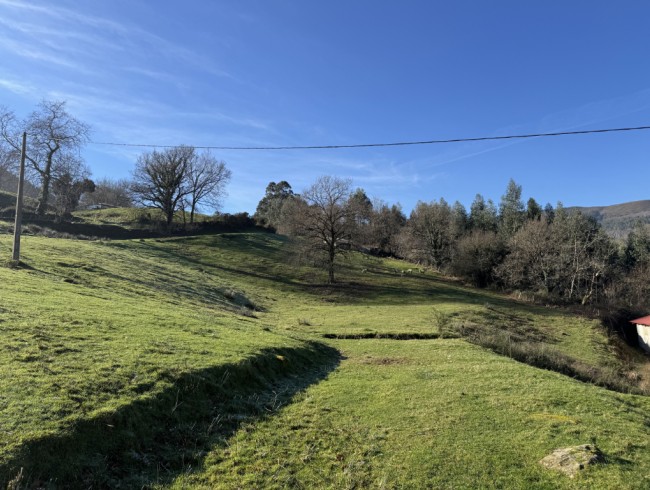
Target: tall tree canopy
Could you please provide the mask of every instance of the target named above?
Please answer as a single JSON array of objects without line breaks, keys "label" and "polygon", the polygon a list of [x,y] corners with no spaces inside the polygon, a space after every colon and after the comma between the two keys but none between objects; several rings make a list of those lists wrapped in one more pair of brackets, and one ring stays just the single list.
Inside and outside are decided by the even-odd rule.
[{"label": "tall tree canopy", "polygon": [[525,218],[525,210],[523,202],[521,199],[522,187],[516,184],[514,180],[510,179],[505,193],[502,197],[499,207],[500,229],[504,236],[509,237],[513,236],[519,228],[523,225]]},{"label": "tall tree canopy", "polygon": [[470,208],[469,225],[471,229],[482,231],[496,231],[498,226],[498,216],[496,206],[492,200],[485,201],[484,197],[480,194],[477,194]]},{"label": "tall tree canopy", "polygon": [[283,180],[277,183],[272,181],[267,185],[265,194],[258,204],[254,217],[259,224],[276,229],[282,224],[282,212],[285,204],[294,197],[294,193],[289,183]]}]

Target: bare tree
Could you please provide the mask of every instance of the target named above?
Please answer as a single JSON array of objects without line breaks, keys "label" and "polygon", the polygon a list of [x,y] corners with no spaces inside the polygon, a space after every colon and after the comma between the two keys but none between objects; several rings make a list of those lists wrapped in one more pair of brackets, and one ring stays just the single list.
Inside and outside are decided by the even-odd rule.
[{"label": "bare tree", "polygon": [[3,110],[0,114],[0,132],[3,140],[12,152],[20,152],[22,132],[27,132],[28,142],[26,157],[32,172],[40,182],[41,190],[36,214],[42,215],[46,213],[52,180],[66,173],[76,172],[84,167],[79,154],[80,149],[88,140],[89,126],[70,115],[66,110],[64,101],[49,101],[43,100],[32,114],[25,121],[19,121],[11,111]]},{"label": "bare tree", "polygon": [[139,156],[135,167],[131,189],[135,197],[142,205],[150,205],[160,209],[164,214],[168,227],[171,223],[175,212],[184,198],[189,195],[189,189],[186,183],[187,174],[191,161],[194,157],[195,151],[193,147],[183,146],[178,146],[160,151],[155,150],[150,153],[145,153]]},{"label": "bare tree", "polygon": [[373,212],[371,222],[370,243],[375,252],[390,255],[396,255],[398,251],[398,236],[405,225],[407,220],[399,204],[394,204],[391,206],[382,201],[378,200],[373,205]]},{"label": "bare tree", "polygon": [[406,257],[415,261],[428,263],[440,270],[450,261],[455,236],[452,209],[442,197],[439,202],[426,203],[419,201],[411,214],[404,232],[410,235],[406,241],[412,249],[403,251]]},{"label": "bare tree", "polygon": [[186,183],[188,192],[186,197],[190,210],[190,223],[194,223],[194,218],[195,212],[200,204],[204,203],[217,208],[220,206],[220,202],[225,192],[225,186],[229,181],[231,177],[231,172],[223,161],[218,161],[215,157],[208,153],[204,153],[200,155],[195,155],[190,161],[187,170]]},{"label": "bare tree", "polygon": [[10,152],[0,147],[0,172],[7,172],[11,171],[14,166],[14,160]]},{"label": "bare tree", "polygon": [[602,292],[613,266],[617,246],[604,232],[600,226],[594,219],[578,213],[568,213],[560,205],[553,223],[546,218],[529,221],[508,240],[509,253],[504,262],[495,269],[496,274],[506,286],[542,292],[555,296],[569,302],[580,302],[584,304],[597,301]]},{"label": "bare tree", "polygon": [[560,286],[559,241],[551,222],[545,219],[527,221],[507,242],[508,248],[508,254],[504,261],[495,268],[496,275],[505,286],[549,294],[555,292]]},{"label": "bare tree", "polygon": [[[17,165],[19,154],[14,151],[4,139],[0,139],[0,174],[8,172],[14,171]],[[6,108],[0,106],[0,127],[4,127],[6,119],[10,113]]]},{"label": "bare tree", "polygon": [[[0,189],[5,189],[15,193],[14,182],[17,180],[15,175],[20,154],[12,148],[3,136],[0,140]],[[0,131],[1,129],[4,137],[5,130],[13,120],[13,113],[4,106],[0,106]],[[8,184],[12,184],[11,188],[6,187]]]},{"label": "bare tree", "polygon": [[553,225],[555,239],[559,244],[560,276],[562,280],[563,294],[569,301],[580,300],[583,305],[597,297],[612,261],[610,260],[615,251],[615,245],[595,219],[577,212],[568,213],[561,209],[556,215]]},{"label": "bare tree", "polygon": [[476,287],[484,287],[494,282],[494,271],[505,255],[505,245],[499,235],[495,232],[479,230],[473,231],[457,240],[453,257],[450,266],[452,272],[456,275],[471,281]]},{"label": "bare tree", "polygon": [[351,181],[329,176],[322,176],[302,194],[302,200],[294,199],[293,212],[293,218],[296,223],[294,232],[308,240],[311,247],[323,253],[328,274],[328,283],[334,283],[335,277],[335,263],[337,255],[341,254],[349,244],[354,224],[354,216],[350,209],[349,202],[351,191]]}]

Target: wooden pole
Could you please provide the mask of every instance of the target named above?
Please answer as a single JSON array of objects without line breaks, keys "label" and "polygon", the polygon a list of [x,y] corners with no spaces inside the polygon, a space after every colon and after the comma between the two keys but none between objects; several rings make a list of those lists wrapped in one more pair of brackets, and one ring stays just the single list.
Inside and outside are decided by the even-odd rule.
[{"label": "wooden pole", "polygon": [[25,172],[26,146],[26,132],[23,132],[22,145],[20,166],[18,186],[15,216],[14,234],[13,253],[12,260],[17,263],[20,261],[20,244],[22,223],[23,201],[24,178]]}]

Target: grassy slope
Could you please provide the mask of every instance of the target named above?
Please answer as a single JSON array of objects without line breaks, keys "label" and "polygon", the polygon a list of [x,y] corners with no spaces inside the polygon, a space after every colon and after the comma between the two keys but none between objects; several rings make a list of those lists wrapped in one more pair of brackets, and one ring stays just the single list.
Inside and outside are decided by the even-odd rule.
[{"label": "grassy slope", "polygon": [[[165,218],[163,214],[159,209],[153,208],[113,208],[98,210],[90,210],[76,211],[74,214],[75,219],[89,224],[102,225],[118,225],[125,228],[132,229],[140,229],[149,225],[163,224]],[[199,213],[195,213],[195,221],[199,222],[208,220],[212,217]],[[174,222],[183,223],[183,213],[177,212],[174,217]],[[189,213],[186,213],[185,219],[189,221]]]},{"label": "grassy slope", "polygon": [[[650,468],[648,453],[647,400],[625,396],[599,389],[499,357],[458,340],[422,341],[357,340],[336,342],[346,357],[340,368],[325,381],[308,389],[301,398],[272,419],[239,431],[226,448],[219,448],[208,456],[203,474],[178,478],[176,489],[188,484],[201,488],[606,488],[647,488]],[[609,463],[591,470],[573,481],[543,469],[536,462],[555,448],[595,442],[605,451]]]},{"label": "grassy slope", "polygon": [[[200,390],[204,405],[221,407],[198,420],[204,440],[190,443],[192,451],[170,471],[151,463],[131,466],[141,474],[140,480],[181,487],[188,482],[197,487],[417,487],[533,486],[553,488],[587,484],[593,487],[645,488],[649,482],[650,401],[646,398],[615,393],[512,361],[460,340],[327,340],[345,356],[339,368],[316,385],[336,362],[336,354],[308,341],[323,341],[322,334],[435,332],[434,312],[443,312],[455,319],[500,321],[506,314],[526,326],[526,330],[576,358],[599,366],[616,365],[617,360],[595,323],[560,312],[519,304],[490,293],[463,288],[428,273],[399,273],[411,267],[406,263],[354,257],[346,264],[342,287],[335,290],[313,284],[320,273],[287,266],[284,240],[266,234],[229,234],[194,238],[121,242],[79,242],[27,237],[24,248],[31,270],[0,269],[2,346],[0,370],[0,425],[10,428],[0,440],[0,458],[18,465],[20,452],[34,441],[71,435],[74,441],[97,434],[83,424],[146,401],[136,428],[151,414],[157,417],[178,405],[178,395],[188,373],[218,380],[238,371],[242,359],[258,359],[251,393],[241,394],[241,383],[221,387],[220,391]],[[575,482],[543,470],[535,463],[554,448],[594,441],[606,452],[609,463],[581,475]],[[156,432],[143,434],[152,441],[148,446],[127,447],[135,460],[173,462],[156,454],[179,445],[178,437],[162,445]],[[96,469],[85,481],[123,483],[131,478],[95,461]],[[260,383],[259,375],[287,362],[292,355],[301,369]],[[248,407],[221,405],[214,398],[249,399]],[[192,412],[173,426],[194,434]],[[1,237],[0,252],[8,254],[9,238]],[[274,417],[263,417],[257,412],[273,413],[286,404]],[[256,319],[244,305],[257,307]],[[104,460],[116,451],[108,446]],[[191,406],[190,394],[180,400]],[[192,472],[180,474],[192,464]]]},{"label": "grassy slope", "polygon": [[[195,260],[189,252],[186,258],[174,258],[187,247],[163,242],[101,243],[26,237],[23,242],[24,260],[31,268],[16,270],[0,268],[2,347],[0,351],[0,424],[3,429],[0,441],[0,462],[8,462],[7,472],[17,470],[19,450],[31,441],[73,433],[72,445],[87,437],[105,437],[105,434],[76,434],[75,424],[115,412],[139,400],[160,398],[175,387],[176,382],[190,372],[207,377],[210,367],[230,365],[230,372],[243,360],[252,358],[268,348],[306,349],[308,344],[262,330],[249,316],[249,310],[239,305],[250,301],[231,288],[229,282],[217,273],[209,274],[189,265]],[[140,417],[157,417],[174,406],[174,399],[166,408],[163,401],[141,409]],[[3,255],[9,250],[9,237],[3,237],[0,242]],[[0,481],[10,476],[0,471]]]}]

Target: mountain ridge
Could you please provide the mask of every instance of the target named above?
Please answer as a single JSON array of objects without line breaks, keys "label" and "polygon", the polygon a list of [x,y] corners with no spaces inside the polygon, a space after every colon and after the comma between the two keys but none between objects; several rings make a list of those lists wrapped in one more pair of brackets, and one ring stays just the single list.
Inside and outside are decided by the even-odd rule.
[{"label": "mountain ridge", "polygon": [[594,217],[603,227],[608,233],[616,238],[625,238],[629,233],[637,222],[650,224],[650,200],[639,200],[605,206],[573,206],[565,208],[570,211],[578,211],[586,215]]}]

